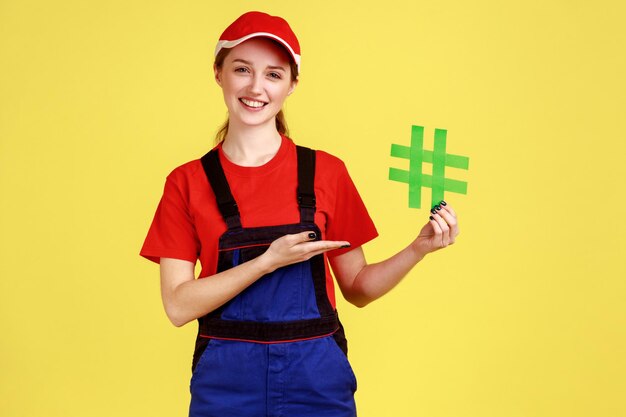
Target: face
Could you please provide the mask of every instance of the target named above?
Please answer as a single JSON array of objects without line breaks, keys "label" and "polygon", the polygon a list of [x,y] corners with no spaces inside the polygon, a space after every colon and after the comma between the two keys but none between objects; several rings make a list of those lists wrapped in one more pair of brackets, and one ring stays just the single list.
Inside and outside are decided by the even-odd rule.
[{"label": "face", "polygon": [[291,81],[291,74],[289,56],[283,48],[272,41],[264,38],[253,38],[238,45],[231,49],[220,69],[214,68],[217,83],[222,87],[225,102],[229,112],[229,123],[251,126],[259,126],[270,123],[275,126],[275,116],[281,109],[286,98],[295,89],[297,82]]}]

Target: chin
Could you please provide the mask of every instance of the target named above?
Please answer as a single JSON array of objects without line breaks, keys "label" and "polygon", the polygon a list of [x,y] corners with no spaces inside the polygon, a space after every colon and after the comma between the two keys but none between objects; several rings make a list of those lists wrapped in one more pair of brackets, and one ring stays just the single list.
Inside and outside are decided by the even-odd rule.
[{"label": "chin", "polygon": [[275,123],[275,119],[276,113],[269,117],[265,114],[264,117],[250,117],[250,115],[246,115],[243,117],[239,118],[239,122],[244,126],[255,127],[261,126],[272,123]]}]

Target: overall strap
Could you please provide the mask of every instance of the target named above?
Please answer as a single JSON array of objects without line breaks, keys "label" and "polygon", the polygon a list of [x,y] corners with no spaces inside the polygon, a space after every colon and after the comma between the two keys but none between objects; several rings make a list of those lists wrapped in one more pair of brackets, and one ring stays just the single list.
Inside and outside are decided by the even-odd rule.
[{"label": "overall strap", "polygon": [[219,210],[229,230],[242,228],[239,210],[232,194],[219,159],[219,155],[217,149],[213,149],[201,158],[202,165],[209,182],[214,192]]},{"label": "overall strap", "polygon": [[301,223],[314,223],[314,216],[316,209],[316,201],[314,189],[315,165],[315,151],[309,148],[300,146],[296,146],[297,151],[298,173],[298,178],[297,199],[300,211],[300,219]]}]

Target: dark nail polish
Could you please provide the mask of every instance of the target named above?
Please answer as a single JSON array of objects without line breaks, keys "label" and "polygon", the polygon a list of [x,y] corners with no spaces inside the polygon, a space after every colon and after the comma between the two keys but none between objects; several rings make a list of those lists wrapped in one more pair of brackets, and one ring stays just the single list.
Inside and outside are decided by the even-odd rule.
[{"label": "dark nail polish", "polygon": [[430,221],[431,220],[434,220],[434,217],[433,216],[429,216]]},{"label": "dark nail polish", "polygon": [[348,248],[352,245],[348,244],[347,245],[343,245],[339,248]]},{"label": "dark nail polish", "polygon": [[434,208],[429,211],[433,214],[436,214],[436,210]]},{"label": "dark nail polish", "polygon": [[440,205],[445,206],[448,204],[446,202],[442,200],[440,203]]},{"label": "dark nail polish", "polygon": [[313,233],[309,233],[308,236],[310,239],[314,239],[316,238],[316,234],[312,232]]},{"label": "dark nail polish", "polygon": [[435,208],[437,210],[441,210],[441,206],[440,205],[436,205]]}]

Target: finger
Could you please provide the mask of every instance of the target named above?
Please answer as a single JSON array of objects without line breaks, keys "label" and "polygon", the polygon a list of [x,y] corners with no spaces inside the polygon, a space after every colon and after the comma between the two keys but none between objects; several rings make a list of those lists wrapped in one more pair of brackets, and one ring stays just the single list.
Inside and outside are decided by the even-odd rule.
[{"label": "finger", "polygon": [[460,229],[458,225],[458,216],[454,209],[448,204],[444,201],[442,200],[441,204],[454,218],[456,222],[456,224],[453,231],[452,238],[452,242],[453,244],[456,237],[460,233]]},{"label": "finger", "polygon": [[286,235],[286,238],[291,247],[304,242],[309,242],[314,240],[317,238],[317,234],[313,231],[307,231],[303,232],[294,234]]},{"label": "finger", "polygon": [[441,208],[437,212],[445,221],[448,225],[450,229],[449,238],[452,244],[456,235],[458,235],[458,222],[456,218],[453,214],[448,211],[446,207],[436,206]]},{"label": "finger", "polygon": [[343,248],[350,247],[349,243],[348,245],[343,245],[339,247],[335,247],[329,248],[331,247],[325,247],[319,250],[316,250],[308,253],[308,256],[311,257],[322,254],[326,252]]},{"label": "finger", "polygon": [[318,241],[303,243],[299,245],[299,249],[304,253],[308,254],[313,253],[321,253],[336,249],[350,247],[350,243],[346,241],[331,241],[321,240]]},{"label": "finger", "polygon": [[439,204],[440,206],[444,208],[449,212],[455,217],[457,217],[457,215],[450,205],[446,202],[443,199]]},{"label": "finger", "polygon": [[441,237],[440,244],[441,242],[441,247],[446,247],[449,243],[449,235],[450,229],[448,225],[445,221],[439,214],[439,212],[438,212],[434,214],[430,217],[433,217],[440,229],[441,233]]},{"label": "finger", "polygon": [[437,216],[435,212],[434,214],[429,217],[434,233],[433,241],[436,242],[438,247],[441,242],[442,242],[442,238],[443,232],[438,221],[436,220],[435,216]]}]

